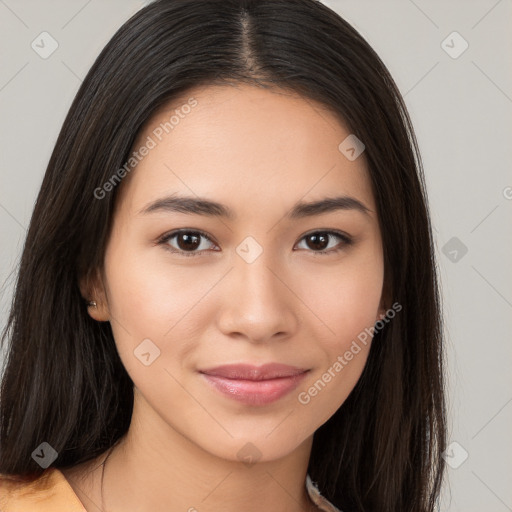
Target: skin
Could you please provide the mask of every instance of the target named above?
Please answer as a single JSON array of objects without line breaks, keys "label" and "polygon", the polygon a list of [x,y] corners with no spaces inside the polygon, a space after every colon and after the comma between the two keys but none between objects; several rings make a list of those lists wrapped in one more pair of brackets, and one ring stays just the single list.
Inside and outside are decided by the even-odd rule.
[{"label": "skin", "polygon": [[[102,273],[81,282],[83,296],[98,301],[98,307],[87,309],[96,321],[110,321],[120,357],[134,383],[134,409],[128,433],[114,449],[104,469],[104,510],[145,511],[187,510],[236,512],[315,510],[304,486],[314,432],[335,413],[355,386],[366,362],[372,339],[307,405],[298,402],[298,394],[314,385],[365,328],[369,328],[384,315],[383,286],[384,271],[381,236],[364,153],[354,161],[348,160],[337,147],[351,133],[334,114],[319,104],[287,92],[241,85],[195,88],[151,119],[140,133],[135,148],[191,96],[199,102],[122,182]],[[242,361],[256,365],[275,361],[311,370],[297,389],[275,402],[261,407],[242,404],[208,387],[197,370]],[[237,216],[232,220],[165,211],[142,214],[138,212],[156,199],[176,193],[204,197],[228,205]],[[63,471],[88,512],[101,510],[100,479],[103,456]],[[344,194],[359,199],[370,211],[368,216],[356,210],[341,210],[290,221],[284,216],[299,199],[306,202]],[[191,258],[175,254],[155,242],[164,233],[181,228],[204,231],[212,239],[200,238],[202,254]],[[320,249],[304,235],[323,230],[339,230],[353,237],[354,244],[346,245],[333,234]],[[147,367],[133,354],[136,347],[147,337],[160,349],[160,355]],[[235,251],[248,235],[258,242],[263,252],[250,264]],[[261,456],[255,464],[245,465],[236,454],[247,442],[255,446]],[[188,246],[174,236],[166,246],[185,252]],[[340,251],[318,256],[315,251],[338,247]]]}]

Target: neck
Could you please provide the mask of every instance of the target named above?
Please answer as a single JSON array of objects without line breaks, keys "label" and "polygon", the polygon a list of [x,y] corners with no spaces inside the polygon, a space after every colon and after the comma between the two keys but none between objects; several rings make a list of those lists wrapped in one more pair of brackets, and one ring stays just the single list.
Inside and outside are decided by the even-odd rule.
[{"label": "neck", "polygon": [[307,467],[311,450],[312,437],[308,438],[291,453],[280,459],[254,462],[249,458],[242,460],[230,460],[218,457],[204,450],[167,424],[158,429],[150,419],[151,412],[143,400],[135,399],[130,427],[126,435],[103,457],[104,463],[96,474],[96,492],[90,491],[96,498],[96,507],[87,507],[88,512],[99,510],[106,512],[117,510],[144,512],[167,512],[171,511],[210,512],[221,510],[225,512],[260,512],[267,509],[276,512],[306,512],[319,510],[310,499],[305,486]]}]

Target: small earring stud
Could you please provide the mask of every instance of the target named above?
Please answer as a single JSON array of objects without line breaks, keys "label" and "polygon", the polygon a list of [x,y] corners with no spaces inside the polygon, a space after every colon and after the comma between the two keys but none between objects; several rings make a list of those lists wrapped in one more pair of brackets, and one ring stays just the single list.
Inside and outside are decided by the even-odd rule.
[{"label": "small earring stud", "polygon": [[97,307],[97,305],[96,301],[88,301],[87,304],[88,308],[89,306],[92,307]]}]

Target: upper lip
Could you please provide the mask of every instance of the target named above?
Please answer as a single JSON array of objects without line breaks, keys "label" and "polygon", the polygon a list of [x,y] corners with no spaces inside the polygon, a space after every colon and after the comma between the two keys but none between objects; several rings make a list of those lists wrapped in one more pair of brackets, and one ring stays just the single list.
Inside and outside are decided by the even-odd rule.
[{"label": "upper lip", "polygon": [[308,371],[307,369],[297,367],[278,363],[269,363],[261,366],[256,366],[249,364],[230,364],[203,370],[200,370],[200,373],[232,379],[249,380],[256,381],[295,376]]}]

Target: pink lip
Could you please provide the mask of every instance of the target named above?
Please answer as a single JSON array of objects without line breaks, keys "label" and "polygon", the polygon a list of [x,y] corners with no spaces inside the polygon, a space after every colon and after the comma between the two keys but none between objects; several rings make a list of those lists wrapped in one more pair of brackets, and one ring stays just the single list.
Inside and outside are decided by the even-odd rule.
[{"label": "pink lip", "polygon": [[275,401],[292,391],[305,376],[309,370],[281,364],[271,363],[259,367],[245,364],[227,365],[200,371],[209,384],[219,391],[235,400],[251,405],[264,405]]}]

